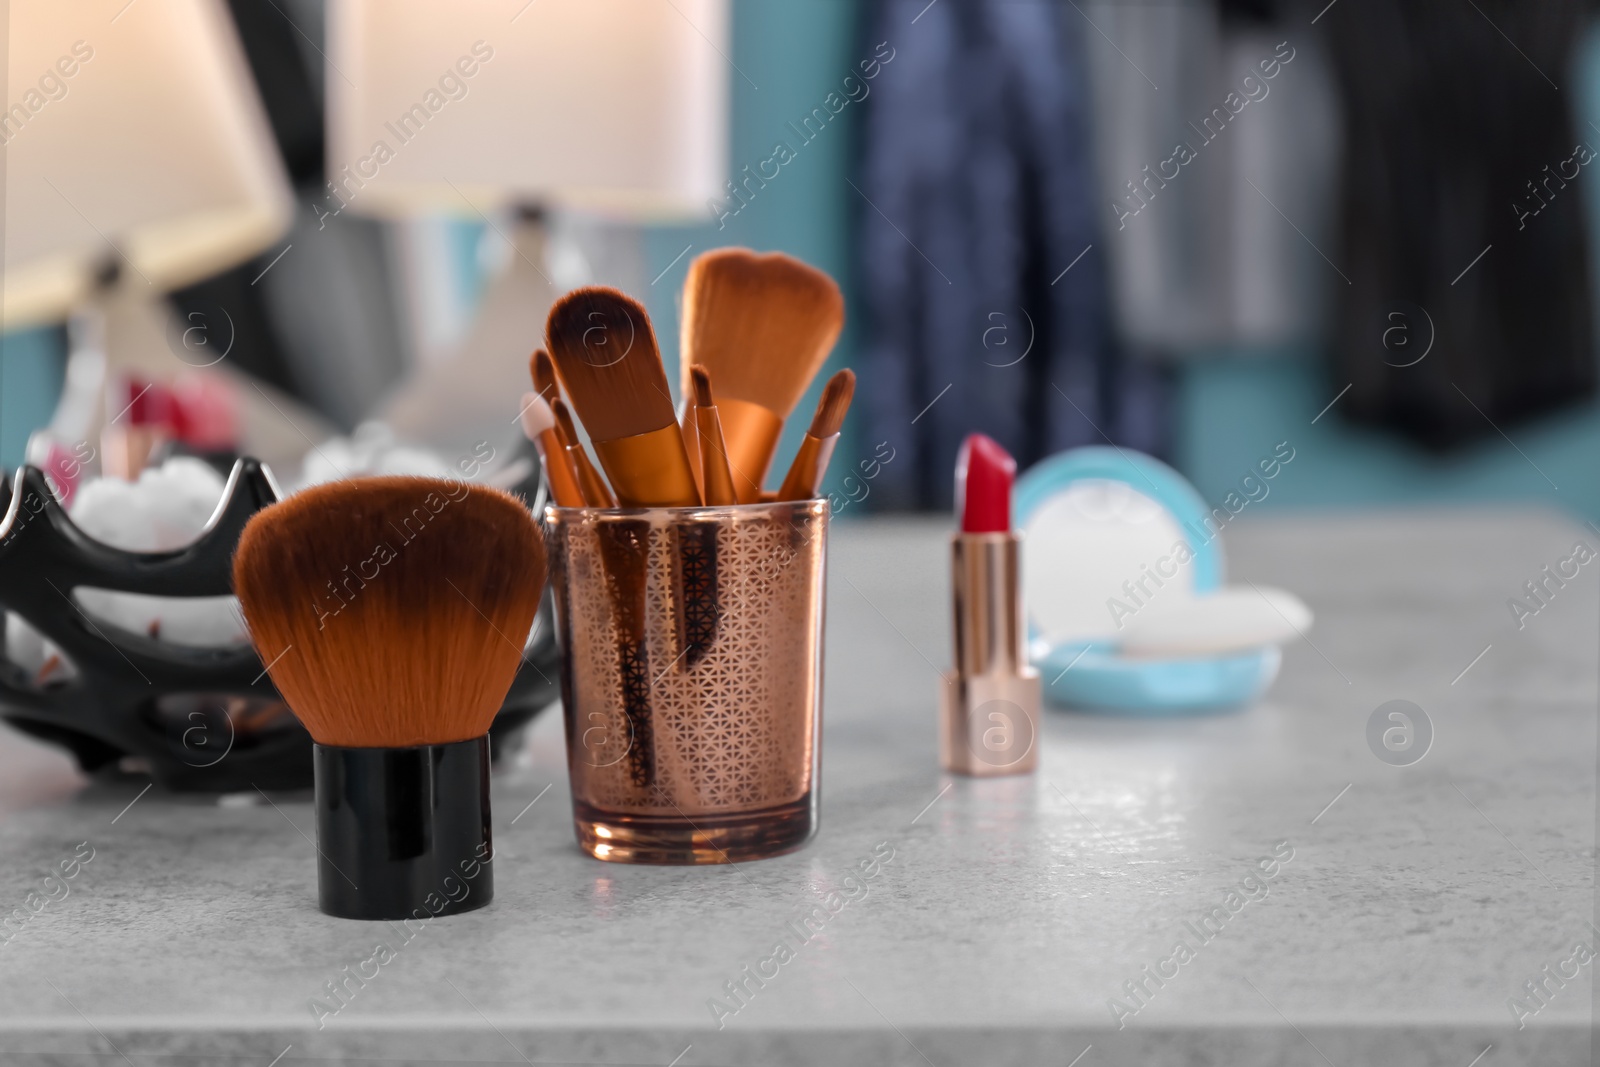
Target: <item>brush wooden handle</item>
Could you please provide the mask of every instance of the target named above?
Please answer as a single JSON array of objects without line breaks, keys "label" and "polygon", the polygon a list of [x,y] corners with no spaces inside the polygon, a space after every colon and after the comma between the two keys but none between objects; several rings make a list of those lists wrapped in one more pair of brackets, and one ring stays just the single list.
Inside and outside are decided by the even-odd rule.
[{"label": "brush wooden handle", "polygon": [[721,506],[732,505],[738,502],[718,413],[717,406],[693,406],[700,455],[704,501],[707,506]]},{"label": "brush wooden handle", "polygon": [[588,507],[616,507],[617,501],[606,482],[594,465],[580,442],[570,442],[567,450],[575,466],[579,482]]},{"label": "brush wooden handle", "polygon": [[701,501],[678,424],[672,422],[658,430],[603,442],[593,441],[596,453],[615,491],[617,500],[623,507],[691,507],[700,505]]},{"label": "brush wooden handle", "polygon": [[552,499],[559,507],[582,507],[587,503],[586,496],[580,485],[576,468],[557,427],[553,426],[539,434],[537,445],[543,461]]},{"label": "brush wooden handle", "polygon": [[615,507],[616,501],[605,481],[595,468],[581,442],[576,436],[577,432],[569,411],[561,399],[557,396],[550,405],[556,419],[555,430],[559,435],[564,450],[573,466],[585,505],[592,507]]}]

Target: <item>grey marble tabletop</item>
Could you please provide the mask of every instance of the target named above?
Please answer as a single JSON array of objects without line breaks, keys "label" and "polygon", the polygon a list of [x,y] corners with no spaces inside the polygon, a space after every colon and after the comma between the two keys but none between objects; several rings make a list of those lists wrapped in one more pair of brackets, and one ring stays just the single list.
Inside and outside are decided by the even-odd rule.
[{"label": "grey marble tabletop", "polygon": [[[275,806],[142,794],[143,781],[86,784],[60,755],[9,733],[0,736],[0,914],[24,903],[64,861],[75,875],[0,948],[0,1059],[75,1064],[465,1063],[702,1064],[1404,1065],[1459,1067],[1587,1062],[1592,1001],[1600,561],[1588,564],[1534,615],[1515,618],[1506,603],[1581,540],[1600,548],[1600,533],[1550,512],[1399,512],[1242,520],[1225,535],[1233,576],[1296,590],[1318,613],[1310,638],[1287,649],[1283,674],[1265,701],[1232,715],[1149,721],[1049,712],[1037,776],[980,781],[942,777],[935,757],[935,674],[949,659],[943,522],[839,523],[830,556],[822,833],[805,851],[773,860],[695,869],[603,865],[573,844],[559,715],[541,717],[523,754],[496,779],[497,898],[490,908],[431,924],[404,940],[391,927],[332,920],[316,911],[309,799],[275,795]],[[877,854],[876,875],[763,985],[727,994],[799,917]],[[1432,750],[1409,767],[1380,762],[1365,738],[1370,713],[1389,699],[1413,700],[1433,723]],[[382,942],[392,957],[332,1015],[314,1005]]]}]

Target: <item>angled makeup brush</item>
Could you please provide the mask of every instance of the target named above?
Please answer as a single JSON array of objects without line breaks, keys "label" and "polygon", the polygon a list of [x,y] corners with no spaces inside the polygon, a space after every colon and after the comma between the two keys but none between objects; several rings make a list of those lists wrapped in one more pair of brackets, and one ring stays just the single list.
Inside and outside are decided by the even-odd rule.
[{"label": "angled makeup brush", "polygon": [[536,393],[548,402],[552,402],[561,396],[554,364],[546,349],[540,348],[535,350],[530,359],[530,373]]},{"label": "angled makeup brush", "polygon": [[569,293],[554,304],[547,320],[546,339],[562,382],[584,424],[619,502],[626,507],[694,506],[701,502],[675,414],[653,329],[643,306],[615,289],[588,286]]},{"label": "angled makeup brush", "polygon": [[853,396],[856,375],[850,370],[844,368],[831,377],[825,387],[812,421],[777,495],[778,500],[795,501],[812,499],[818,495],[828,465],[838,440],[841,427]]},{"label": "angled makeup brush", "polygon": [[719,413],[739,502],[757,501],[783,425],[826,359],[843,325],[843,300],[837,285],[824,273],[782,253],[761,255],[740,247],[706,252],[692,261],[685,284],[682,333],[683,380],[687,394],[691,365],[704,364],[716,381]]},{"label": "angled makeup brush", "polygon": [[517,671],[544,585],[545,563],[542,535],[525,506],[507,493],[459,481],[411,477],[377,477],[333,482],[303,491],[254,515],[241,534],[233,565],[234,587],[255,645],[283,697],[313,737],[320,908],[339,917],[390,920],[471,911],[492,899],[488,730]]},{"label": "angled makeup brush", "polygon": [[552,403],[552,408],[557,421],[557,430],[576,470],[579,484],[587,505],[593,507],[615,507],[617,502],[605,480],[594,466],[583,446],[569,410],[565,402],[558,397]]},{"label": "angled makeup brush", "polygon": [[710,373],[702,366],[696,365],[691,368],[692,394],[700,457],[704,503],[709,506],[733,505],[737,501],[718,412],[712,392]]},{"label": "angled makeup brush", "polygon": [[524,433],[537,449],[543,462],[552,500],[558,507],[583,507],[587,500],[579,483],[577,470],[557,428],[556,418],[545,398],[537,393],[528,393],[523,396],[520,420]]}]

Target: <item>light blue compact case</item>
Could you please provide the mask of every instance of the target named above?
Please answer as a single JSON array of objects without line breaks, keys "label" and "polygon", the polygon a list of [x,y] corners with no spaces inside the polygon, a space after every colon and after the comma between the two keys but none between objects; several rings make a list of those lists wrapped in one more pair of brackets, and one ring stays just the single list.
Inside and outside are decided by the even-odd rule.
[{"label": "light blue compact case", "polygon": [[1133,451],[1107,447],[1083,447],[1052,456],[1029,469],[1017,482],[1014,500],[1016,527],[1025,534],[1024,592],[1028,615],[1030,658],[1041,672],[1045,700],[1055,705],[1105,713],[1163,715],[1193,713],[1237,707],[1257,699],[1275,679],[1282,659],[1276,643],[1233,653],[1166,658],[1122,655],[1118,635],[1143,611],[1178,598],[1211,594],[1223,585],[1224,559],[1216,522],[1203,498],[1180,474],[1157,460]]}]

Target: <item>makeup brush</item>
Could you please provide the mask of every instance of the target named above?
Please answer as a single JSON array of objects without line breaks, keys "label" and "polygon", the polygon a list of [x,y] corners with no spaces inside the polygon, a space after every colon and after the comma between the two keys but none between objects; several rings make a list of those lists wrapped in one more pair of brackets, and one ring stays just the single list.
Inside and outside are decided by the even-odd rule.
[{"label": "makeup brush", "polygon": [[619,502],[626,507],[698,506],[700,498],[677,421],[653,330],[643,306],[615,289],[588,286],[569,293],[554,304],[547,321],[546,340],[566,391],[582,421]]},{"label": "makeup brush", "polygon": [[836,284],[826,274],[791,257],[777,253],[761,255],[738,247],[705,252],[691,263],[685,285],[682,333],[683,378],[686,393],[692,364],[705,365],[716,381],[719,413],[739,502],[757,501],[783,426],[830,352],[844,321],[843,299]]},{"label": "makeup brush", "polygon": [[553,362],[546,349],[540,348],[535,350],[530,359],[530,373],[536,393],[548,402],[559,399],[561,395]]},{"label": "makeup brush", "polygon": [[737,502],[718,412],[713,396],[709,371],[701,365],[691,367],[692,395],[699,447],[704,501],[707,506],[733,505]]},{"label": "makeup brush", "polygon": [[493,894],[488,731],[518,668],[544,585],[545,561],[542,534],[523,503],[504,492],[460,481],[398,476],[336,481],[308,489],[258,512],[244,528],[234,559],[233,584],[252,638],[280,693],[313,737],[320,909],[347,918],[390,920],[464,912],[488,903]]},{"label": "makeup brush", "polygon": [[520,418],[524,433],[537,449],[543,461],[552,499],[558,507],[583,507],[586,503],[586,497],[579,483],[577,470],[557,428],[556,418],[545,398],[537,393],[528,393],[523,395],[523,405]]},{"label": "makeup brush", "polygon": [[791,501],[808,500],[817,496],[839,436],[840,429],[853,397],[856,376],[850,369],[842,369],[832,376],[825,386],[812,421],[777,495],[777,499]]},{"label": "makeup brush", "polygon": [[588,506],[597,507],[615,507],[617,502],[605,480],[594,466],[583,446],[566,403],[558,397],[552,401],[552,408],[557,421],[557,430],[575,467],[582,492]]}]

